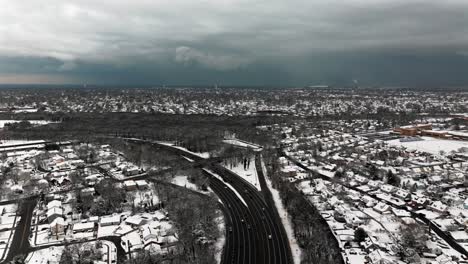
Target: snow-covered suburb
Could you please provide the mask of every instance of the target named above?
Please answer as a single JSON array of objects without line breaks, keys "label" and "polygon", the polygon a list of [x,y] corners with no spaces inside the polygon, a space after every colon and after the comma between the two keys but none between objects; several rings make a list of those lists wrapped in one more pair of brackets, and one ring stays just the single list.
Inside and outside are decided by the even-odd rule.
[{"label": "snow-covered suburb", "polygon": [[301,264],[301,259],[302,251],[294,235],[294,231],[292,226],[292,222],[290,217],[283,205],[279,192],[275,188],[274,189],[270,180],[267,176],[267,171],[262,157],[261,159],[262,169],[265,176],[266,183],[272,194],[275,204],[288,237],[290,244],[293,257],[294,264]]}]

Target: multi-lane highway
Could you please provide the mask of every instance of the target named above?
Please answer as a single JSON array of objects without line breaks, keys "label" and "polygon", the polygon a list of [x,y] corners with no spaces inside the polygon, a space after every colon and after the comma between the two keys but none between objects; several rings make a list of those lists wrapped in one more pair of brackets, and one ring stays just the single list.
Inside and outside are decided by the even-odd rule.
[{"label": "multi-lane highway", "polygon": [[[206,162],[207,160],[195,154],[176,148],[154,142],[146,142],[189,158],[196,164],[208,169],[210,172],[204,171],[205,174],[210,177],[210,186],[220,199],[224,206],[224,210],[226,221],[226,241],[222,261],[223,264],[287,264],[292,263],[292,257],[288,239],[271,196],[265,182],[264,175],[261,169],[260,162],[260,156],[257,157],[257,167],[259,179],[263,189],[261,193],[252,185],[238,175],[220,165],[218,161],[214,160],[210,162]],[[143,140],[135,140],[141,142]]]}]

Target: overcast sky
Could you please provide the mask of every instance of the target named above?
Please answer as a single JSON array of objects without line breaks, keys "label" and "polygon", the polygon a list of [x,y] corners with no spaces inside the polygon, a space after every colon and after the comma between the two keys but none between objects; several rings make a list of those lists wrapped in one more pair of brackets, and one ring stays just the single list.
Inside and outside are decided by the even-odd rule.
[{"label": "overcast sky", "polygon": [[59,0],[0,0],[0,83],[86,83],[109,84],[178,84],[272,85],[349,84],[356,78],[360,83],[380,85],[468,84],[468,0],[220,0],[77,0],[73,1]]}]

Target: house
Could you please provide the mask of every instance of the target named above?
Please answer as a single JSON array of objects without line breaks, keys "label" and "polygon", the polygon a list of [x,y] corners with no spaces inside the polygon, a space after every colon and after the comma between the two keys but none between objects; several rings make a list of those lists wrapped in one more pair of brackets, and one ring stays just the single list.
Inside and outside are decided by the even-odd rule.
[{"label": "house", "polygon": [[166,219],[168,217],[165,214],[160,211],[155,211],[153,215],[155,220],[162,221]]},{"label": "house", "polygon": [[73,231],[74,233],[81,232],[89,232],[94,231],[95,227],[95,223],[91,222],[86,222],[84,223],[77,223],[73,225]]},{"label": "house", "polygon": [[434,202],[427,207],[432,210],[440,213],[444,213],[447,212],[447,206],[443,204],[443,203],[439,201],[436,201]]},{"label": "house", "polygon": [[153,239],[158,239],[158,231],[154,225],[146,225],[142,226],[140,230],[141,230],[142,238],[146,241]]},{"label": "house", "polygon": [[357,174],[354,178],[358,183],[363,184],[367,184],[369,181],[370,180],[365,177],[358,175]]},{"label": "house", "polygon": [[49,227],[52,235],[55,236],[61,235],[64,234],[66,225],[65,221],[63,217],[56,217],[49,225]]},{"label": "house", "polygon": [[374,190],[379,189],[379,188],[383,183],[380,181],[376,181],[370,180],[370,182],[369,180],[367,184],[369,187],[369,189]]},{"label": "house", "polygon": [[55,208],[62,208],[62,202],[59,200],[54,200],[50,201],[47,205],[47,210],[49,210]]},{"label": "house", "polygon": [[346,213],[348,214],[344,214],[345,222],[346,220],[347,225],[353,227],[357,227],[363,224],[365,222],[356,215],[352,213]]},{"label": "house", "polygon": [[88,222],[98,223],[99,221],[99,217],[97,216],[93,216],[88,218]]},{"label": "house", "polygon": [[148,182],[144,180],[137,180],[136,182],[135,180],[136,186],[137,184],[138,189],[143,190],[148,188],[149,186]]},{"label": "house", "polygon": [[458,243],[467,243],[468,241],[468,233],[465,231],[454,231],[449,233]]},{"label": "house", "polygon": [[137,186],[136,182],[132,180],[128,180],[123,183],[125,190],[130,191],[132,191],[137,190]]},{"label": "house", "polygon": [[367,207],[371,207],[375,206],[376,202],[375,199],[374,199],[369,196],[365,195],[366,196],[361,196],[361,200],[366,206]]},{"label": "house", "polygon": [[411,196],[411,194],[407,191],[403,189],[397,189],[397,191],[393,194],[397,197],[404,200],[407,199],[409,199]]},{"label": "house", "polygon": [[140,169],[138,167],[134,166],[128,166],[123,169],[123,174],[126,176],[131,176],[138,175],[140,173]]},{"label": "house", "polygon": [[405,136],[415,136],[421,133],[421,131],[426,130],[432,130],[432,124],[417,124],[419,125],[408,126],[404,126],[396,128],[395,127],[393,131],[395,132]]},{"label": "house", "polygon": [[96,183],[99,177],[101,177],[101,175],[99,174],[94,174],[87,176],[85,179],[85,180],[88,185]]},{"label": "house", "polygon": [[405,210],[398,209],[396,208],[392,208],[391,210],[395,216],[402,218],[407,217],[411,217],[411,213]]},{"label": "house", "polygon": [[389,193],[393,193],[395,191],[396,187],[393,186],[388,184],[383,184],[385,185],[380,186],[380,189],[384,192]]},{"label": "house", "polygon": [[375,206],[372,208],[377,212],[382,214],[388,212],[390,210],[390,206],[382,202],[380,202]]},{"label": "house", "polygon": [[121,219],[119,215],[113,215],[111,216],[107,216],[101,217],[100,222],[100,226],[104,226],[119,225]]},{"label": "house", "polygon": [[286,166],[282,168],[281,171],[282,176],[287,177],[294,177],[298,174],[297,173],[296,169],[292,166]]},{"label": "house", "polygon": [[52,223],[55,219],[59,217],[63,217],[63,210],[62,208],[54,207],[52,208],[47,210],[47,218],[49,223]]},{"label": "house", "polygon": [[85,188],[81,190],[81,195],[84,196],[90,196],[94,195],[95,191],[94,187],[87,187],[89,188]]},{"label": "house", "polygon": [[131,216],[126,219],[125,220],[126,223],[134,227],[136,226],[140,226],[146,222],[146,220],[141,217],[137,215],[133,215],[135,216]]}]

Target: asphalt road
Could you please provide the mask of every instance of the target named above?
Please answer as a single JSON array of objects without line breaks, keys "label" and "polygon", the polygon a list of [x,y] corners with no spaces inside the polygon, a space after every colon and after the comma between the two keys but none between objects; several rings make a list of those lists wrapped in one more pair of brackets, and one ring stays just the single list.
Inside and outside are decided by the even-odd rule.
[{"label": "asphalt road", "polygon": [[[256,239],[257,254],[256,255],[257,259],[253,263],[283,264],[292,263],[292,257],[289,242],[276,209],[272,201],[267,203],[263,193],[258,191],[255,187],[236,174],[226,169],[219,164],[213,164],[211,168],[214,172],[218,174],[238,192],[247,205],[248,216],[252,216],[249,219],[250,230],[254,235]],[[227,244],[225,250],[229,250],[232,246]],[[238,201],[242,203],[241,199],[237,198]],[[234,263],[245,263],[243,262],[231,262]],[[263,176],[263,174],[258,176]]]},{"label": "asphalt road", "polygon": [[[269,191],[260,192],[251,184],[236,174],[220,165],[217,160],[207,160],[197,155],[173,147],[160,144],[153,142],[146,141],[146,142],[168,150],[176,154],[187,157],[194,161],[200,167],[205,167],[222,177],[225,182],[218,179],[210,176],[210,186],[223,203],[226,222],[226,243],[224,249],[222,260],[222,264],[285,264],[292,263],[292,257],[288,239]],[[226,182],[233,187],[241,197],[240,197],[225,184]],[[263,183],[266,187],[262,171],[258,176],[263,179]],[[144,140],[134,140],[137,142],[145,142]]]},{"label": "asphalt road", "polygon": [[[224,206],[224,210],[226,222],[226,242],[223,253],[222,264],[284,264],[293,263],[289,242],[268,188],[264,187],[261,193],[251,184],[233,172],[225,168],[219,164],[219,160],[213,159],[205,159],[199,156],[174,147],[143,140],[135,140],[135,142],[150,143],[156,146],[193,160],[196,167],[207,168],[222,177],[223,181],[216,178],[207,173],[210,177],[210,187],[217,194]],[[266,186],[263,172],[259,172],[260,183]],[[227,183],[232,186],[241,197],[240,197],[225,184]],[[132,139],[126,139],[132,141]]]}]

